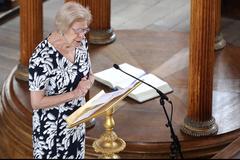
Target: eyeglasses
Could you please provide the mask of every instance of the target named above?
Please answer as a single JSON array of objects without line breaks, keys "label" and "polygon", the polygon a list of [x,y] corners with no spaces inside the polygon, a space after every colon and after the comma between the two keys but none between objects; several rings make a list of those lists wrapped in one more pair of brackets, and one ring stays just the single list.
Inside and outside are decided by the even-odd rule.
[{"label": "eyeglasses", "polygon": [[90,30],[90,28],[86,28],[82,29],[83,28],[76,29],[72,28],[75,33],[75,34],[84,33],[85,34],[89,32]]}]

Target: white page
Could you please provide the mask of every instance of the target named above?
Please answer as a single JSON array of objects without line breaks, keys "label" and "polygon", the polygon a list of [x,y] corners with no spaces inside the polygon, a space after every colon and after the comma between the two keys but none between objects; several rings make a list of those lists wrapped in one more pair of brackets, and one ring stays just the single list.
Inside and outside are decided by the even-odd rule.
[{"label": "white page", "polygon": [[[127,73],[134,76],[135,77],[139,78],[145,75],[146,74],[144,70],[137,68],[126,63],[122,63],[124,64],[119,65],[120,68]],[[131,83],[135,83],[136,79],[120,71],[118,72],[121,72],[121,75],[120,81],[117,83],[117,87],[120,88],[125,88],[131,85],[133,84]]]},{"label": "white page", "polygon": [[95,108],[89,110],[89,111],[86,112],[77,119],[74,123],[76,123],[86,118],[87,118],[93,114],[99,109],[103,106],[101,105],[97,106],[93,107]]},{"label": "white page", "polygon": [[102,95],[97,99],[95,99],[91,104],[92,106],[101,105],[99,104],[104,104],[110,101],[116,97],[117,97],[125,93],[128,89],[129,88],[124,88],[126,89],[122,89],[115,91],[107,93],[106,93]]},{"label": "white page", "polygon": [[[160,79],[156,76],[152,74],[149,74],[145,76],[140,79],[149,84],[150,84],[156,88],[158,88],[158,89],[167,84],[166,82]],[[146,91],[153,90],[154,92],[154,89],[147,85],[143,83],[141,85],[132,92],[132,94],[138,94],[144,92],[148,92]]]},{"label": "white page", "polygon": [[74,123],[75,123],[86,118],[87,118],[92,115],[98,110],[113,99],[117,97],[122,95],[128,91],[132,86],[127,87],[129,88],[122,89],[112,92],[106,93],[102,95],[98,98],[91,102],[91,107],[88,107],[85,113],[84,113],[80,116],[79,117]]},{"label": "white page", "polygon": [[117,84],[118,79],[115,77],[120,77],[121,75],[121,73],[117,72],[116,72],[114,68],[110,68],[105,70],[94,74],[96,81],[102,82],[103,83],[107,85],[106,82],[107,84],[107,82],[111,84],[112,85],[108,87],[113,87],[114,89],[115,85],[116,84]]},{"label": "white page", "polygon": [[[124,73],[120,72],[122,71],[116,69],[112,67],[112,68],[107,69],[100,72],[94,74],[96,81],[98,81],[113,88],[117,87],[120,88],[125,88],[131,84],[135,79],[129,76]],[[139,77],[145,74],[144,70],[137,68],[129,64],[125,63],[122,64],[118,66],[124,71],[136,77]],[[112,84],[112,86],[108,85],[108,83]]]}]

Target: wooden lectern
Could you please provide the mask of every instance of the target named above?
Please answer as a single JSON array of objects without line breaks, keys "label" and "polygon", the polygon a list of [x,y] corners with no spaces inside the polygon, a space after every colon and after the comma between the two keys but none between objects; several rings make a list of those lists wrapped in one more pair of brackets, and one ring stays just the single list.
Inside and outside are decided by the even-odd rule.
[{"label": "wooden lectern", "polygon": [[118,137],[116,133],[113,130],[115,123],[113,117],[114,112],[119,108],[117,104],[122,100],[131,92],[141,84],[141,82],[139,82],[125,89],[116,91],[110,93],[106,93],[102,90],[92,98],[84,105],[77,110],[68,117],[66,119],[67,123],[70,128],[80,124],[80,123],[84,123],[92,119],[102,115],[105,114],[106,117],[104,125],[105,130],[103,134],[101,135],[99,139],[95,140],[93,143],[93,147],[95,151],[96,152],[100,152],[102,155],[99,156],[99,158],[104,159],[116,159],[120,158],[116,153],[123,151],[126,146],[126,144],[124,140]]}]

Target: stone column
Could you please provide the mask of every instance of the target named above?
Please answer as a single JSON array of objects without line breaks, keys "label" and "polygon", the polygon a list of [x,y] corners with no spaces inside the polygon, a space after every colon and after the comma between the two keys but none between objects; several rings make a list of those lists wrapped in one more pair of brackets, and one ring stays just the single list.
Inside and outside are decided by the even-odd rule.
[{"label": "stone column", "polygon": [[221,27],[221,0],[217,0],[216,3],[217,9],[215,14],[216,18],[216,23],[215,38],[215,50],[219,50],[223,49],[226,45],[226,41],[224,39],[220,29]]},{"label": "stone column", "polygon": [[16,72],[16,78],[26,81],[28,81],[28,62],[31,55],[34,49],[41,40],[42,40],[43,36],[43,13],[42,8],[43,10],[42,4],[42,0],[19,0],[20,10],[20,63]]},{"label": "stone column", "polygon": [[65,2],[72,1],[78,2],[83,5],[89,7],[93,16],[93,20],[90,26],[91,30],[88,35],[89,42],[93,44],[108,44],[112,42],[116,39],[116,36],[112,28],[111,27],[111,0],[65,0]]},{"label": "stone column", "polygon": [[185,133],[192,136],[205,136],[209,135],[214,134],[218,131],[218,128],[214,118],[212,115],[212,97],[213,79],[214,53],[215,32],[216,28],[216,21],[215,17],[217,9],[217,0],[191,0],[191,11],[190,34],[190,46],[189,69],[188,94],[188,108],[187,115],[184,120],[181,130]]}]

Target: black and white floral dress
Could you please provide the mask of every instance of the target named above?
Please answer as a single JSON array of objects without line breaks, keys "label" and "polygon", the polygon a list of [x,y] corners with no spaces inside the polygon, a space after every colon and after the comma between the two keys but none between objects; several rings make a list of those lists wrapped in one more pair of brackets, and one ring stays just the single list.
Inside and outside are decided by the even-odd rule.
[{"label": "black and white floral dress", "polygon": [[[83,159],[85,152],[85,123],[73,128],[68,128],[65,119],[68,116],[85,103],[85,97],[79,98],[59,105],[44,109],[39,109],[33,110],[32,124],[33,128],[33,158],[45,158],[64,159],[68,158],[75,159]],[[88,51],[87,40],[82,40],[81,47],[75,49],[75,59],[73,63],[68,60],[46,39],[45,39],[36,47],[29,61],[29,91],[35,91],[44,90],[45,96],[52,96],[71,91],[76,88],[81,78],[88,75],[91,69],[91,65]]]}]

